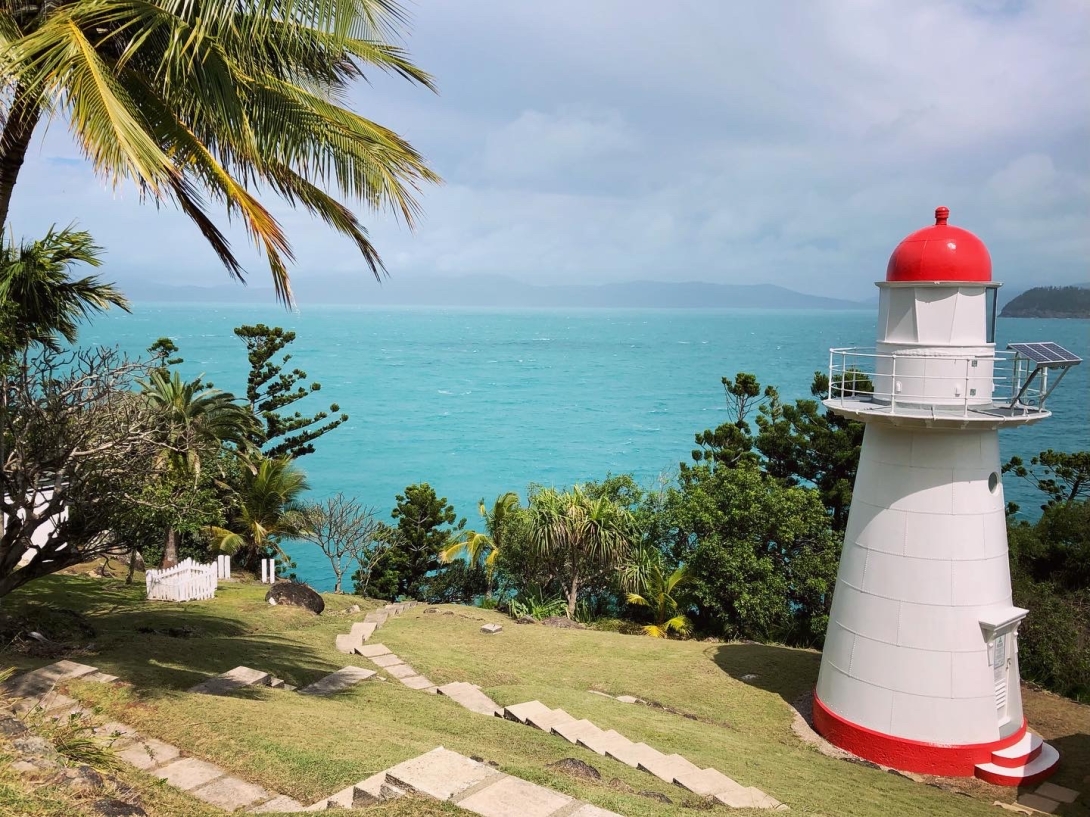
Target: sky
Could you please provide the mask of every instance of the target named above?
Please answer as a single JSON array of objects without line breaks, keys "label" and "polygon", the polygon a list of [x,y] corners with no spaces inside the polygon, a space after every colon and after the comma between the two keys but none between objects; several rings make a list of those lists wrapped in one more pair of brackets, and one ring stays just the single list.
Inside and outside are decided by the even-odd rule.
[{"label": "sky", "polygon": [[[353,90],[352,108],[408,137],[445,181],[420,193],[424,216],[414,232],[386,212],[363,217],[392,277],[502,275],[533,283],[601,283],[635,280],[771,283],[810,293],[859,299],[871,297],[892,249],[905,234],[932,222],[935,206],[949,206],[951,222],[976,232],[992,251],[995,279],[1017,287],[1090,281],[1090,4],[1082,0],[914,0],[782,0],[775,2],[607,0],[417,0],[403,41],[417,63],[436,77],[438,94],[380,74]],[[14,232],[29,236],[74,220],[107,248],[105,278],[203,285],[226,284],[227,274],[184,215],[140,201],[133,189],[109,189],[96,179],[68,137],[64,120],[55,120],[32,148],[12,201]],[[298,258],[292,277],[368,275],[352,245],[307,216],[278,203],[272,208],[287,228]],[[269,283],[267,267],[256,252],[242,252],[255,294]],[[242,249],[246,234],[232,228],[233,244]]]}]

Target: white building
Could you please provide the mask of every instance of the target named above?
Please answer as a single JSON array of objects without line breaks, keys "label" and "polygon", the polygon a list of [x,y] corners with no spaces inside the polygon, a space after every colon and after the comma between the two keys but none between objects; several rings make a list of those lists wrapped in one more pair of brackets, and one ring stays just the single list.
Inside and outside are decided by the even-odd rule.
[{"label": "white building", "polygon": [[814,702],[815,727],[831,742],[864,758],[906,771],[953,776],[977,776],[997,784],[1021,785],[1049,776],[1059,754],[1027,729],[1020,698],[1017,630],[1027,611],[1012,605],[998,428],[1037,422],[1049,417],[1044,400],[1069,366],[1080,362],[1055,344],[1013,344],[1008,352],[995,351],[996,290],[987,249],[975,235],[947,224],[948,210],[937,208],[936,223],[905,238],[891,256],[880,294],[876,348],[832,350],[827,408],[867,424]]}]

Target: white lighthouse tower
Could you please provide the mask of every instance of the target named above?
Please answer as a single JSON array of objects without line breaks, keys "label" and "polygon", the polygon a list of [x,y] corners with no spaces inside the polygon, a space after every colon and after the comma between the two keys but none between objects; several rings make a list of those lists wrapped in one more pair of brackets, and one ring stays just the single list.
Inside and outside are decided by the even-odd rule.
[{"label": "white lighthouse tower", "polygon": [[988,251],[973,233],[947,224],[948,209],[936,209],[936,223],[905,238],[891,256],[880,294],[876,348],[831,350],[828,409],[866,423],[865,433],[814,702],[814,725],[829,741],[864,758],[902,770],[950,776],[977,776],[997,784],[1023,785],[1049,776],[1058,761],[1058,752],[1027,729],[1020,698],[1017,630],[1028,611],[1012,606],[998,429],[1047,419],[1046,397],[1068,368],[1080,360],[1052,343],[1013,344],[1003,353],[994,346],[996,294]]}]

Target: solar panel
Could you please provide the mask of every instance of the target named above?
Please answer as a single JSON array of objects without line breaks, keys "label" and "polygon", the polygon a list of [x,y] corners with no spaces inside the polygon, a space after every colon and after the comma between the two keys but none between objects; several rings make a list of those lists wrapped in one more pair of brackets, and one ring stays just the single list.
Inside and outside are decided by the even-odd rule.
[{"label": "solar panel", "polygon": [[1010,343],[1007,348],[1043,367],[1069,366],[1080,363],[1081,359],[1069,351],[1053,342],[1035,342],[1033,343]]}]

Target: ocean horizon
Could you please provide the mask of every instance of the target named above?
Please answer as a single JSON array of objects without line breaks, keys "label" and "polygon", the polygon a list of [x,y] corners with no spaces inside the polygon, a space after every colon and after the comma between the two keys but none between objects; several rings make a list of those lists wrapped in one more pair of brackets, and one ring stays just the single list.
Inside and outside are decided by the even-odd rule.
[{"label": "ocean horizon", "polygon": [[[668,309],[316,306],[293,313],[272,305],[136,303],[130,315],[114,311],[82,328],[79,344],[116,346],[130,355],[141,355],[157,337],[170,337],[180,349],[183,377],[201,376],[223,390],[243,395],[248,367],[243,344],[231,331],[238,325],[264,323],[297,332],[290,366],[302,368],[323,390],[296,405],[309,414],[337,403],[351,419],[315,442],[316,453],[299,459],[311,483],[310,501],[340,492],[355,497],[385,520],[406,485],[428,481],[473,528],[480,524],[476,503],[513,489],[524,499],[530,484],[565,486],[629,472],[644,484],[675,475],[679,462],[690,461],[694,434],[722,423],[728,415],[720,378],[752,371],[763,385],[776,385],[784,402],[808,396],[814,371],[827,371],[829,347],[873,346],[877,310]],[[1001,431],[1002,458],[1028,457],[1046,449],[1090,450],[1087,398],[1090,373],[1086,364],[1075,367],[1048,401],[1054,416],[1031,427]],[[1010,342],[1053,340],[1086,359],[1090,354],[1087,320],[999,319],[997,348]],[[324,591],[333,588],[333,574],[323,554],[312,545],[288,544],[299,577]],[[1025,519],[1039,514],[1038,491],[1010,475],[1004,480],[1007,499],[1020,503]]]}]

